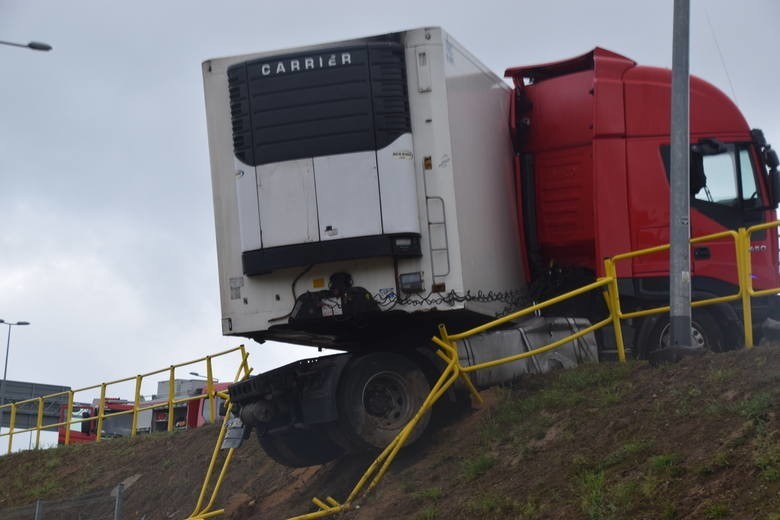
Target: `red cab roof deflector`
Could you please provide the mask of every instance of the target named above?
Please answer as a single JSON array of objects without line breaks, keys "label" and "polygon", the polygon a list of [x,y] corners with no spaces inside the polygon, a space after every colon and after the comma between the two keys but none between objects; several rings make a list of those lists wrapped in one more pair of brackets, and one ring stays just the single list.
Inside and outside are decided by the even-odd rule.
[{"label": "red cab roof deflector", "polygon": [[634,67],[637,63],[624,56],[602,48],[596,47],[595,49],[583,55],[566,60],[537,65],[515,67],[506,69],[505,77],[512,77],[516,86],[523,86],[525,79],[536,82],[555,77],[586,70],[593,70],[599,61],[612,61],[623,62],[625,68]]}]

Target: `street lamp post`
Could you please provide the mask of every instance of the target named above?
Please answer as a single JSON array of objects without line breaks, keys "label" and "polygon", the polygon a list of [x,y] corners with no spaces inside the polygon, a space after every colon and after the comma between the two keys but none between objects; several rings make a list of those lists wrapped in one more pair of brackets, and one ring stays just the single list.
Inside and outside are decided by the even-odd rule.
[{"label": "street lamp post", "polygon": [[0,323],[8,326],[7,340],[4,365],[3,378],[0,384],[0,428],[2,428],[4,410],[2,407],[5,403],[7,372],[7,371],[10,346],[11,326],[23,326],[31,324],[26,321],[20,321],[13,323],[0,319]]},{"label": "street lamp post", "polygon": [[5,45],[18,47],[27,48],[38,51],[48,51],[52,50],[52,46],[48,44],[41,42],[32,41],[25,44],[18,43],[5,41],[0,41],[0,44]]}]

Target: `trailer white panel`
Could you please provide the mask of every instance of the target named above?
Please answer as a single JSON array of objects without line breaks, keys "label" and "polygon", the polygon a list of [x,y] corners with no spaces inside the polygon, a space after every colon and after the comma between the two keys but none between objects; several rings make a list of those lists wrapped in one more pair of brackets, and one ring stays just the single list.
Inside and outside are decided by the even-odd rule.
[{"label": "trailer white panel", "polygon": [[409,132],[403,135],[388,146],[376,152],[382,213],[382,226],[385,233],[420,233],[420,224],[417,209],[417,190],[414,165],[414,152],[412,136]]},{"label": "trailer white panel", "polygon": [[329,240],[370,235],[377,235],[382,233],[381,215],[376,155],[374,151],[335,155],[313,158],[317,191],[316,206],[319,218],[319,232],[322,240]]},{"label": "trailer white panel", "polygon": [[[298,297],[307,291],[323,291],[333,273],[348,272],[354,283],[377,301],[393,303],[395,311],[457,310],[468,309],[490,317],[509,309],[524,291],[514,194],[513,154],[508,127],[509,86],[480,63],[440,28],[424,28],[391,35],[213,60],[203,63],[224,333],[252,335],[267,330],[273,325],[285,322]],[[262,103],[291,102],[296,96],[316,101],[321,89],[296,87],[288,71],[305,74],[307,65],[331,83],[358,70],[361,60],[373,60],[370,67],[381,66],[385,57],[373,58],[372,52],[385,52],[386,41],[402,46],[406,83],[404,104],[408,107],[408,130],[389,140],[378,125],[402,103],[383,90],[370,92],[370,103],[356,102],[352,108],[371,106],[374,116],[342,119],[338,124],[371,122],[375,149],[296,158],[302,165],[310,160],[314,174],[314,193],[303,168],[295,171],[279,185],[259,174],[258,217],[263,242],[258,249],[255,231],[241,228],[252,219],[252,195],[237,191],[233,128],[239,120],[232,116],[228,72],[245,63],[248,89],[276,74],[273,95],[262,92]],[[339,135],[323,134],[310,139],[307,146],[326,149],[343,138]],[[403,292],[398,277],[411,274],[422,280],[422,291]],[[282,130],[306,128],[305,113],[299,110],[289,116],[296,120]],[[348,240],[371,240],[370,256],[361,257],[361,243]],[[328,118],[346,102],[322,104]],[[286,162],[273,161],[256,167],[260,173]],[[350,91],[363,83],[356,81],[338,89],[339,95]],[[281,190],[279,197],[262,194],[265,185]],[[294,139],[278,153],[280,157],[296,148]],[[288,262],[287,246],[300,258]],[[402,123],[387,117],[390,129]],[[397,252],[410,244],[412,254]],[[250,265],[259,258],[259,267]]]},{"label": "trailer white panel", "polygon": [[[313,161],[309,159],[301,159],[257,166],[257,198],[259,202],[259,225],[262,231],[262,247],[273,247],[285,245],[311,242],[319,239],[318,224],[316,209],[316,193]],[[256,248],[243,250],[248,251]]]}]

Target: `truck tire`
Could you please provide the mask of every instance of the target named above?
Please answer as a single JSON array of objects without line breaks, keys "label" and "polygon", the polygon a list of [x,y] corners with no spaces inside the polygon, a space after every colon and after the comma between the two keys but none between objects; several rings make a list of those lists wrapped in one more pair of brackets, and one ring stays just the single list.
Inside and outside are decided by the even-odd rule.
[{"label": "truck tire", "polygon": [[[737,345],[728,345],[724,341],[728,336],[725,329],[720,326],[718,320],[712,312],[701,309],[697,309],[692,312],[691,325],[691,336],[692,346],[703,348],[712,352],[721,352],[735,348]],[[648,359],[657,351],[669,346],[671,338],[671,324],[668,316],[664,315],[657,317],[652,317],[643,324],[639,331],[637,341],[640,359]]]},{"label": "truck tire", "polygon": [[281,433],[257,435],[260,445],[268,456],[275,461],[285,466],[292,467],[305,467],[323,464],[332,461],[344,454],[344,450],[332,441],[325,431],[318,429],[310,430],[291,430]]},{"label": "truck tire", "polygon": [[[351,449],[382,449],[387,446],[415,415],[430,392],[430,386],[420,367],[405,357],[393,353],[384,352],[368,354],[356,359],[344,369],[338,393],[340,431]],[[426,429],[430,419],[430,413],[426,413],[406,441],[407,446],[418,439]]]}]

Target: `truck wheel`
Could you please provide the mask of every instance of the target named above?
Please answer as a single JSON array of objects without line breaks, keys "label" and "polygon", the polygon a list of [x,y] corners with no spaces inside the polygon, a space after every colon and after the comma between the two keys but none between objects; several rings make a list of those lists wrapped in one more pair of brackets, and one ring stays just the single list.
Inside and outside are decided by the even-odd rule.
[{"label": "truck wheel", "polygon": [[326,463],[343,455],[344,450],[330,439],[325,431],[315,430],[292,430],[279,434],[272,434],[258,435],[259,443],[268,456],[275,461],[285,466],[292,467],[307,467]]},{"label": "truck wheel", "polygon": [[[695,310],[692,315],[691,324],[691,343],[693,347],[699,347],[714,352],[722,352],[730,349],[728,345],[724,345],[725,332],[711,312],[700,310]],[[671,324],[668,316],[662,316],[648,321],[640,328],[638,337],[639,359],[649,359],[652,353],[669,346],[671,342]]]},{"label": "truck wheel", "polygon": [[[430,386],[421,369],[405,357],[392,353],[373,353],[358,358],[345,368],[339,390],[340,429],[350,447],[382,449],[387,446],[414,416],[430,392]],[[430,419],[430,413],[425,413],[405,443],[410,444],[419,438],[426,428]]]}]

